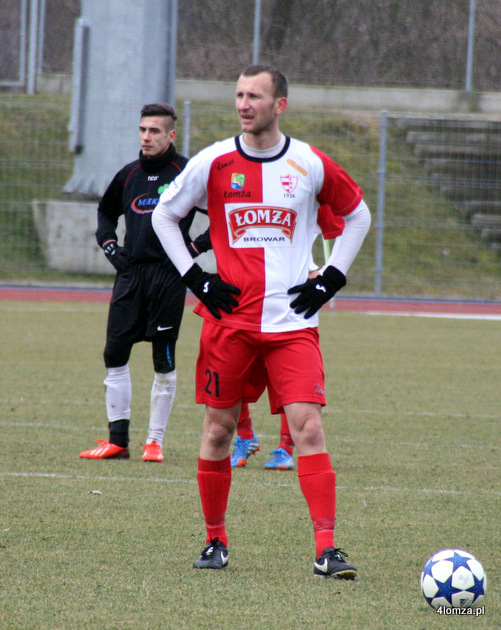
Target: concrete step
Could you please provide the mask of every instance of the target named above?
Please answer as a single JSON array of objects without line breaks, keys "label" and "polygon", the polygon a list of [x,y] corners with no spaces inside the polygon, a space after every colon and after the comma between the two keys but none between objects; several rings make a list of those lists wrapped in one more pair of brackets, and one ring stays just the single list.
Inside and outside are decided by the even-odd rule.
[{"label": "concrete step", "polygon": [[442,195],[453,201],[462,202],[470,201],[471,202],[496,202],[501,199],[501,182],[497,182],[478,180],[468,180],[436,178],[431,178],[438,187]]},{"label": "concrete step", "polygon": [[501,130],[498,132],[474,132],[457,129],[451,130],[446,130],[438,129],[434,131],[409,131],[406,135],[406,141],[410,144],[425,144],[458,145],[471,144],[488,147],[494,147],[501,148]]},{"label": "concrete step", "polygon": [[499,179],[501,179],[501,160],[497,169],[496,165],[484,160],[468,160],[441,158],[432,158],[424,161],[424,169],[430,175],[437,175],[452,178],[485,179],[497,178],[499,169]]},{"label": "concrete step", "polygon": [[445,158],[449,159],[454,158],[459,159],[478,160],[482,159],[492,163],[501,161],[501,144],[497,145],[486,145],[462,143],[450,144],[438,144],[416,144],[412,145],[413,154],[420,159]]},{"label": "concrete step", "polygon": [[471,217],[471,225],[476,229],[488,229],[501,230],[501,214],[497,215],[491,214],[474,213]]},{"label": "concrete step", "polygon": [[456,209],[464,219],[469,220],[474,214],[491,215],[501,215],[501,201],[469,200],[456,204]]},{"label": "concrete step", "polygon": [[465,133],[501,133],[501,122],[490,120],[482,120],[456,117],[444,118],[431,117],[423,118],[408,116],[410,117],[400,117],[397,122],[397,127],[405,132],[415,131],[419,132],[432,131],[453,131],[458,134]]}]

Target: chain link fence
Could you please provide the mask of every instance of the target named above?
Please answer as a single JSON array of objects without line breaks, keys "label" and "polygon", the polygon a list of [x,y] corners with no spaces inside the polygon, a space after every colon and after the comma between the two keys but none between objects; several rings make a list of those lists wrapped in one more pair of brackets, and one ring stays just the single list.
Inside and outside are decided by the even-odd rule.
[{"label": "chain link fence", "polygon": [[[488,301],[501,299],[501,123],[468,116],[447,118],[346,113],[319,109],[303,110],[290,106],[282,121],[282,128],[287,133],[309,142],[329,155],[345,169],[365,191],[365,198],[372,212],[373,224],[361,251],[350,272],[345,294],[356,295],[457,298]],[[68,148],[69,97],[0,96],[0,282],[96,281],[104,278],[80,274],[69,275],[49,267],[40,245],[42,236],[34,222],[33,201],[64,200],[63,187],[72,175],[73,157]],[[178,149],[186,148],[191,155],[215,140],[239,133],[234,108],[193,101],[189,121],[183,114],[183,103],[178,104]],[[314,259],[322,263],[324,250],[320,240],[315,244]],[[86,248],[91,244],[75,235],[71,247]]]},{"label": "chain link fence", "polygon": [[[285,68],[290,82],[328,85],[405,86],[463,89],[468,87],[468,60],[472,62],[471,75],[474,90],[499,90],[501,83],[501,4],[495,0],[421,0],[417,2],[388,0],[228,0],[192,0],[178,3],[178,38],[177,77],[217,80],[231,80],[258,55],[259,61]],[[0,5],[0,84],[24,85],[26,70],[26,57],[31,46],[36,61],[37,74],[72,73],[72,49],[75,20],[81,15],[82,0],[1,0]],[[260,6],[258,37],[251,26]],[[36,24],[31,14],[31,7],[39,12]],[[110,22],[110,28],[121,29],[122,24]],[[121,6],[123,0],[112,0]]]}]

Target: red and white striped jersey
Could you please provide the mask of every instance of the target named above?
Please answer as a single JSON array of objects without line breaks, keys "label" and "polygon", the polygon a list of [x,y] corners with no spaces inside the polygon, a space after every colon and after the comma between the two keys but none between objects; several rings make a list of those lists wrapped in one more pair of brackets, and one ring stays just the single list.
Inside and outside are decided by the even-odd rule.
[{"label": "red and white striped jersey", "polygon": [[207,208],[210,221],[210,234],[219,273],[224,281],[240,288],[239,305],[231,314],[221,312],[222,320],[214,319],[201,303],[195,311],[219,325],[263,332],[282,332],[318,326],[317,315],[307,320],[289,307],[294,297],[287,294],[288,288],[306,281],[312,244],[319,231],[327,238],[333,238],[342,232],[344,221],[342,217],[353,211],[361,201],[363,192],[341,167],[320,151],[301,141],[287,137],[281,151],[273,157],[257,158],[245,153],[239,137],[223,140],[203,150],[189,161],[186,167],[160,199],[159,206],[166,205],[173,214],[181,218],[194,206]]}]

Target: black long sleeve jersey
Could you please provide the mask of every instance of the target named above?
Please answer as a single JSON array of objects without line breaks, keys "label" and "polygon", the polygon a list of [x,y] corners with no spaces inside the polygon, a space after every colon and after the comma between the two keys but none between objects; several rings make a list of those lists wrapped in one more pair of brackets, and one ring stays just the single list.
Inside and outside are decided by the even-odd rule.
[{"label": "black long sleeve jersey", "polygon": [[[151,220],[152,213],[158,202],[161,194],[184,168],[188,160],[176,152],[175,146],[171,144],[167,152],[154,158],[146,158],[140,151],[139,158],[123,167],[115,176],[109,185],[98,206],[96,239],[100,247],[109,240],[117,240],[116,230],[120,216],[125,215],[125,239],[124,246],[128,252],[131,263],[165,262],[170,263],[152,227]],[[197,209],[193,209],[179,224],[186,242],[190,242],[189,231]],[[210,248],[210,240],[208,234],[196,240],[198,251],[205,251]]]}]

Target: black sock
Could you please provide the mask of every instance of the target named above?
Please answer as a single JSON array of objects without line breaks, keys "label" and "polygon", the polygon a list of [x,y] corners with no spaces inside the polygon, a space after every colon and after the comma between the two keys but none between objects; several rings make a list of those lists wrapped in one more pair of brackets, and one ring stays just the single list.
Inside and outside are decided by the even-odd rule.
[{"label": "black sock", "polygon": [[128,446],[129,440],[129,425],[130,421],[125,419],[114,421],[115,422],[109,422],[109,442],[124,448]]}]

